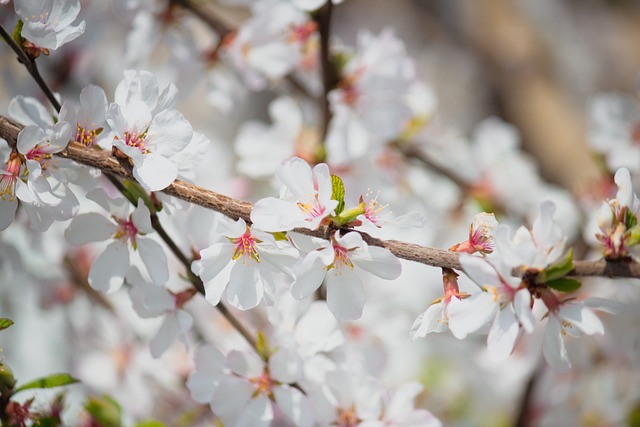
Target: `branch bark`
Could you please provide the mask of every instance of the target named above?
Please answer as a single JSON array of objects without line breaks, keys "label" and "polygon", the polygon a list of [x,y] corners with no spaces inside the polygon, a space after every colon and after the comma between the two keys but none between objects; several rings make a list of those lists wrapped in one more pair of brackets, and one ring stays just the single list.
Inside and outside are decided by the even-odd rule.
[{"label": "branch bark", "polygon": [[[249,223],[252,204],[229,197],[181,180],[176,180],[162,192],[183,200],[218,212],[234,220],[242,218]],[[394,240],[382,240],[360,232],[366,242],[370,245],[388,248],[397,257],[435,267],[461,269],[457,253],[450,251]],[[119,177],[134,180],[129,168],[124,167],[119,161],[108,152],[85,147],[73,142],[59,155],[84,165],[97,168],[108,174]],[[640,263],[628,261],[607,261],[603,259],[595,261],[574,261],[575,268],[569,275],[576,276],[594,276],[640,278]],[[23,127],[0,114],[0,137],[6,140],[10,146],[15,146],[18,134]],[[316,230],[300,229],[292,231],[311,236],[328,239],[334,229],[324,226]]]}]

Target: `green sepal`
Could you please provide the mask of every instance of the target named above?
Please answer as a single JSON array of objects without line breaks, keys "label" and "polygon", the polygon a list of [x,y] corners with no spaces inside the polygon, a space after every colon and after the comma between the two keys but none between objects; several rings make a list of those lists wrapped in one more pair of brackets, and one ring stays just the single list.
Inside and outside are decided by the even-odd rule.
[{"label": "green sepal", "polygon": [[61,424],[60,420],[54,417],[48,416],[38,419],[34,422],[33,427],[56,427],[61,426]]},{"label": "green sepal", "polygon": [[256,350],[258,354],[264,361],[268,361],[268,360],[272,353],[268,339],[262,331],[258,331],[257,336]]},{"label": "green sepal", "polygon": [[124,196],[136,207],[140,198],[149,209],[151,213],[155,212],[157,211],[157,207],[153,202],[149,194],[141,185],[134,181],[130,180],[123,180]]},{"label": "green sepal", "polygon": [[634,246],[640,244],[640,226],[636,225],[628,231],[629,234],[627,238],[625,243],[627,247]]},{"label": "green sepal", "polygon": [[6,364],[0,363],[0,396],[5,396],[5,394],[12,394],[16,383],[16,381],[11,370]]},{"label": "green sepal", "polygon": [[269,234],[272,234],[276,241],[288,241],[288,237],[286,232],[273,232]]},{"label": "green sepal", "polygon": [[362,201],[357,207],[348,209],[341,212],[341,214],[336,217],[330,218],[336,225],[341,226],[348,224],[356,220],[357,216],[365,214],[366,210],[366,204]]},{"label": "green sepal", "polygon": [[627,207],[625,210],[625,226],[627,230],[629,230],[635,227],[638,223],[638,221],[636,217],[631,211],[631,209]]},{"label": "green sepal", "polygon": [[549,287],[557,291],[564,292],[573,292],[581,287],[581,282],[575,279],[563,277],[556,279],[547,281],[546,284]]},{"label": "green sepal", "polygon": [[66,373],[59,373],[57,374],[52,374],[45,377],[34,380],[23,385],[19,387],[15,390],[15,393],[25,390],[32,389],[44,389],[73,384],[79,382],[79,380]]},{"label": "green sepal", "polygon": [[338,201],[338,205],[335,209],[335,215],[338,216],[344,210],[345,202],[344,203],[345,189],[344,184],[341,178],[337,176],[332,174],[331,176],[332,186],[332,199]]},{"label": "green sepal", "polygon": [[148,420],[139,423],[134,426],[137,427],[166,427],[165,424],[159,421],[155,420]]},{"label": "green sepal", "polygon": [[25,39],[23,38],[21,34],[23,27],[24,24],[22,20],[18,20],[13,30],[12,37],[15,42],[22,48],[24,44]]},{"label": "green sepal", "polygon": [[574,250],[570,249],[567,254],[564,258],[548,267],[539,273],[536,277],[536,283],[544,283],[561,278],[567,275],[570,271],[574,269],[574,266],[572,261],[573,257],[573,251]]},{"label": "green sepal", "polygon": [[88,399],[84,406],[89,413],[101,427],[122,427],[122,410],[119,404],[111,397],[107,395],[104,395],[99,397],[92,397]]},{"label": "green sepal", "polygon": [[14,323],[11,319],[5,318],[0,318],[0,330],[3,330],[8,328],[14,324]]}]

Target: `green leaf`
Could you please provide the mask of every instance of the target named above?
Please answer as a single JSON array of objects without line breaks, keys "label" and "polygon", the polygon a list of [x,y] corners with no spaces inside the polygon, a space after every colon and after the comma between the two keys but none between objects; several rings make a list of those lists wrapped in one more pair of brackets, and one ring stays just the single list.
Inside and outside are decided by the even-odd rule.
[{"label": "green leaf", "polygon": [[555,290],[562,292],[571,292],[576,290],[581,287],[581,283],[577,280],[569,278],[564,277],[562,278],[555,279],[546,282],[546,285]]},{"label": "green leaf", "polygon": [[345,189],[344,184],[341,178],[335,175],[331,175],[332,185],[332,199],[338,201],[338,205],[335,209],[335,214],[338,215],[343,211],[345,203],[344,200],[345,193]]},{"label": "green leaf", "polygon": [[256,350],[260,356],[263,360],[267,361],[272,353],[268,339],[262,331],[258,331],[257,336]]},{"label": "green leaf", "polygon": [[637,224],[638,222],[636,216],[630,211],[632,210],[627,207],[625,210],[625,226],[628,230],[634,228]]},{"label": "green leaf", "polygon": [[99,397],[90,397],[84,406],[87,411],[93,417],[100,427],[122,427],[122,411],[120,405],[111,397],[107,395],[104,395]]},{"label": "green leaf", "polygon": [[537,275],[536,280],[537,283],[547,283],[551,280],[555,280],[565,276],[572,270],[575,268],[572,261],[573,257],[573,251],[574,250],[570,249],[567,254],[564,258],[548,267]]},{"label": "green leaf", "polygon": [[33,427],[57,427],[61,425],[60,421],[56,418],[47,416],[48,417],[41,418],[35,421],[33,425]]},{"label": "green leaf", "polygon": [[157,208],[153,202],[149,194],[141,185],[134,181],[130,180],[123,180],[124,194],[127,199],[136,207],[139,199],[143,199],[142,200],[152,213],[157,211]]},{"label": "green leaf", "polygon": [[629,246],[634,246],[640,244],[640,226],[635,226],[628,231],[629,234],[626,240],[626,246],[631,247]]},{"label": "green leaf", "polygon": [[18,392],[29,389],[41,389],[50,388],[72,384],[79,382],[80,381],[65,373],[58,373],[34,380],[17,388],[15,392]]},{"label": "green leaf", "polygon": [[134,426],[136,427],[166,427],[164,423],[154,420],[149,420],[138,423]]},{"label": "green leaf", "polygon": [[24,24],[22,20],[18,20],[13,30],[12,37],[17,44],[22,48],[24,44],[24,39],[21,34],[23,27]]},{"label": "green leaf", "polygon": [[11,319],[5,318],[0,318],[0,330],[3,330],[8,328],[14,324],[14,323]]},{"label": "green leaf", "polygon": [[288,238],[286,232],[271,232],[270,235],[271,233],[274,237],[276,241],[288,241]]}]

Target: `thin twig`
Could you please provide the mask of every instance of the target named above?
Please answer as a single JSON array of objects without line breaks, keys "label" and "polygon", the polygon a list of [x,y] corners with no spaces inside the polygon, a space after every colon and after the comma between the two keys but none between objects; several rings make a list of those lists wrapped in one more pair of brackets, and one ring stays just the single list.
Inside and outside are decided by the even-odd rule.
[{"label": "thin twig", "polygon": [[0,35],[18,56],[18,60],[22,63],[50,102],[59,113],[61,106],[59,102],[40,74],[36,63],[34,59],[30,58],[5,30],[0,24]]},{"label": "thin twig", "polygon": [[[180,180],[176,180],[162,192],[180,199],[218,212],[234,220],[242,218],[249,223],[252,204],[232,198]],[[461,270],[457,253],[450,251],[394,240],[382,240],[358,231],[369,245],[384,247],[400,258],[421,263],[429,266],[450,268]],[[127,179],[134,179],[130,170],[126,169],[108,152],[91,148],[73,142],[59,155],[84,165],[97,168],[105,173]],[[574,261],[575,269],[569,274],[573,276],[594,276],[640,278],[640,263],[629,261],[609,261],[603,259],[595,261]],[[18,133],[23,127],[0,115],[0,137],[8,141],[11,146],[15,146]],[[316,230],[296,229],[292,231],[307,235],[327,239],[331,234],[331,228],[324,226]],[[523,274],[517,270],[513,273]]]}]

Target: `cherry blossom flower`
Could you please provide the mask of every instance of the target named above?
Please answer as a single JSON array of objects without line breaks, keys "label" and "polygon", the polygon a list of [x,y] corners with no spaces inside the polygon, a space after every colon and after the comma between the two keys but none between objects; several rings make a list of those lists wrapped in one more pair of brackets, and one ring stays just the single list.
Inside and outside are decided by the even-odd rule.
[{"label": "cherry blossom flower", "polygon": [[106,123],[107,99],[103,89],[94,85],[89,85],[81,91],[79,99],[80,103],[79,108],[75,108],[68,103],[64,104],[60,112],[60,120],[66,121],[75,126],[75,135],[73,139],[78,143],[87,146],[92,146],[109,137],[109,133],[106,128]]},{"label": "cherry blossom flower", "polygon": [[495,232],[496,247],[502,260],[507,266],[520,268],[524,270],[529,269],[536,269],[541,270],[557,261],[564,255],[566,238],[557,222],[552,218],[557,208],[552,201],[545,201],[540,204],[539,215],[536,219],[531,230],[522,226],[516,232],[512,240],[509,236],[510,232],[508,225],[499,225]]},{"label": "cherry blossom flower", "polygon": [[263,90],[270,80],[280,79],[293,70],[300,63],[302,56],[302,47],[315,32],[315,25],[307,15],[289,3],[278,2],[268,7],[256,9],[254,16],[242,24],[239,30],[228,39],[223,51],[223,57],[227,58],[242,76],[247,86],[253,90]]},{"label": "cherry blossom flower", "polygon": [[605,257],[612,259],[622,258],[630,256],[640,259],[640,245],[635,244],[631,241],[631,237],[629,230],[637,225],[640,217],[640,201],[633,191],[632,186],[630,172],[625,168],[620,168],[615,175],[615,182],[618,186],[618,191],[615,199],[603,203],[598,213],[598,225],[602,233],[595,236],[605,248],[603,250]]},{"label": "cherry blossom flower", "polygon": [[80,0],[51,0],[45,1],[15,0],[14,4],[16,12],[24,23],[21,35],[30,42],[26,47],[41,51],[48,55],[49,51],[57,49],[81,35],[85,29],[85,21],[81,21],[77,26],[71,25],[80,11]]},{"label": "cherry blossom flower", "polygon": [[601,95],[593,99],[590,106],[590,125],[589,142],[594,149],[605,156],[606,164],[612,172],[622,167],[628,168],[635,173],[640,173],[640,104],[636,98],[632,98],[621,94],[610,93]]},{"label": "cherry blossom flower", "polygon": [[457,337],[463,339],[469,333],[477,331],[491,321],[492,323],[487,340],[489,353],[499,359],[503,359],[510,355],[520,335],[521,327],[528,333],[532,333],[535,326],[535,318],[532,311],[532,295],[520,279],[511,277],[509,267],[498,269],[483,259],[462,252],[460,256],[460,262],[465,272],[484,292],[476,293],[453,308],[449,312],[450,318],[455,321]]},{"label": "cherry blossom flower", "polygon": [[130,268],[130,249],[138,252],[148,272],[154,283],[161,285],[168,281],[169,274],[166,256],[161,245],[146,235],[155,231],[151,225],[150,211],[140,198],[137,206],[129,215],[130,205],[126,199],[110,199],[103,190],[95,190],[87,194],[87,198],[97,203],[111,215],[111,219],[105,218],[102,214],[94,213],[87,213],[81,214],[74,218],[65,231],[65,237],[68,242],[74,245],[82,245],[87,243],[107,240],[111,241],[102,253],[93,261],[88,278],[90,285],[94,288],[103,292],[113,292],[121,286]]},{"label": "cherry blossom flower", "polygon": [[63,189],[53,190],[48,178],[51,172],[54,154],[63,150],[69,142],[71,131],[69,124],[65,122],[60,122],[46,131],[34,125],[30,125],[24,128],[18,135],[16,150],[10,154],[5,169],[0,169],[0,231],[11,225],[18,205],[18,199],[22,201],[33,228],[38,231],[46,231],[55,220],[69,219],[78,203],[72,193]]},{"label": "cherry blossom flower", "polygon": [[267,364],[261,361],[255,353],[229,352],[226,357],[213,346],[201,346],[196,353],[196,370],[189,375],[187,386],[193,399],[200,403],[208,403],[214,413],[220,417],[224,425],[268,427],[274,419],[277,406],[287,418],[297,426],[310,427],[314,423],[311,406],[308,399],[294,384],[301,378],[301,364],[298,356],[294,353],[280,348],[269,356]]},{"label": "cherry blossom flower", "polygon": [[176,89],[171,85],[159,94],[156,78],[149,72],[141,71],[137,72],[125,71],[125,78],[116,89],[115,103],[110,104],[106,119],[114,134],[113,146],[133,162],[133,175],[147,191],[156,191],[166,188],[177,177],[178,167],[173,157],[188,145],[193,135],[193,128],[181,113],[170,107],[174,101]]},{"label": "cherry blossom flower", "polygon": [[332,182],[328,166],[323,163],[316,165],[313,169],[302,159],[295,157],[281,165],[276,174],[278,178],[284,185],[280,198],[267,197],[255,203],[251,214],[251,221],[260,229],[268,232],[287,231],[299,227],[313,229],[317,229],[325,218],[332,214],[339,202],[332,199]]},{"label": "cherry blossom flower", "polygon": [[568,335],[573,338],[579,338],[584,335],[604,334],[604,326],[593,310],[594,309],[617,315],[623,307],[618,303],[598,298],[590,298],[580,302],[571,300],[560,301],[551,290],[547,289],[540,296],[549,310],[547,326],[545,331],[543,343],[543,353],[550,366],[559,371],[568,371],[571,367],[564,341],[564,337]]},{"label": "cherry blossom flower", "polygon": [[478,252],[485,254],[493,253],[494,243],[494,231],[498,224],[493,213],[482,212],[475,216],[473,222],[469,228],[469,237],[467,241],[452,246],[449,250],[460,252],[465,252],[470,254]]},{"label": "cherry blossom flower", "polygon": [[178,337],[187,347],[186,334],[193,326],[193,318],[188,312],[182,309],[183,305],[195,295],[195,289],[191,288],[178,293],[173,293],[163,287],[146,282],[142,277],[138,269],[134,267],[128,274],[126,279],[132,286],[129,292],[135,311],[143,318],[155,317],[163,315],[162,324],[150,342],[150,350],[153,357],[158,358],[165,352]]},{"label": "cherry blossom flower", "polygon": [[336,231],[329,241],[323,241],[317,249],[310,252],[292,268],[296,278],[290,289],[295,299],[303,299],[313,294],[325,280],[327,288],[327,303],[331,311],[338,320],[343,321],[354,320],[361,317],[365,301],[363,288],[359,273],[361,269],[386,280],[393,280],[401,274],[401,266],[399,261],[388,249],[369,245],[364,241],[359,233],[353,231],[340,237],[340,232]]},{"label": "cherry blossom flower", "polygon": [[412,325],[410,331],[413,342],[419,338],[423,338],[430,333],[441,333],[450,329],[457,338],[461,339],[465,336],[463,328],[462,333],[458,332],[460,328],[456,327],[456,321],[451,326],[449,314],[451,309],[461,304],[463,299],[469,297],[468,293],[460,292],[457,279],[458,275],[452,269],[443,269],[443,280],[444,296],[432,302],[426,310],[418,316]]},{"label": "cherry blossom flower", "polygon": [[[243,310],[254,308],[264,300],[272,304],[275,292],[275,274],[282,273],[291,275],[290,268],[297,258],[298,253],[292,246],[276,242],[273,236],[248,226],[242,218],[229,226],[223,232],[227,241],[216,243],[200,252],[200,259],[192,264],[192,271],[201,277],[205,285],[207,301],[213,305],[217,305],[220,301],[224,292],[227,301],[236,308]],[[229,281],[223,280],[214,280],[230,262],[232,266]]]}]

